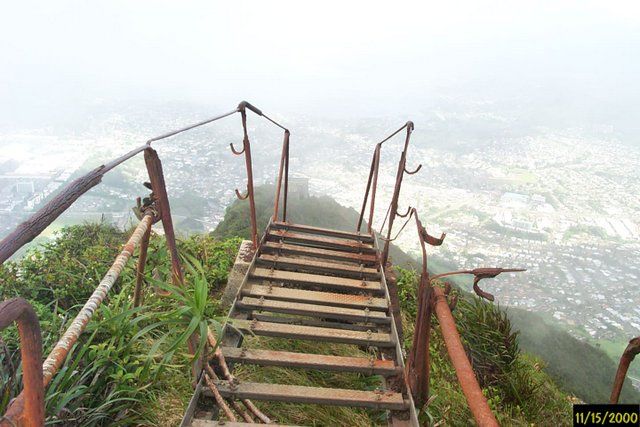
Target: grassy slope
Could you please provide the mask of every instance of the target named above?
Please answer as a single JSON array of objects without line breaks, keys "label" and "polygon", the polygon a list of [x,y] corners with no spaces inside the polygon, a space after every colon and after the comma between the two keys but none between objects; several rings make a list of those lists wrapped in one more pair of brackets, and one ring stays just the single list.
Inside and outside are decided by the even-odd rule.
[{"label": "grassy slope", "polygon": [[[576,339],[557,326],[545,322],[535,313],[509,308],[508,313],[515,327],[520,329],[520,341],[523,349],[544,361],[548,373],[568,392],[587,402],[607,402],[617,363],[600,349]],[[290,200],[288,210],[289,221],[346,230],[353,230],[357,222],[358,214],[355,210],[341,206],[329,197],[311,197],[304,200]],[[214,232],[214,236],[223,237],[235,236],[250,237],[249,224],[248,203],[237,202],[228,208],[225,219]],[[273,187],[261,187],[256,190],[256,203],[260,230],[265,228],[272,211],[273,201]],[[418,267],[415,260],[392,245],[391,255],[395,265]],[[631,402],[640,402],[640,395],[627,380],[620,401]],[[432,263],[430,267],[439,272],[439,266]]]}]

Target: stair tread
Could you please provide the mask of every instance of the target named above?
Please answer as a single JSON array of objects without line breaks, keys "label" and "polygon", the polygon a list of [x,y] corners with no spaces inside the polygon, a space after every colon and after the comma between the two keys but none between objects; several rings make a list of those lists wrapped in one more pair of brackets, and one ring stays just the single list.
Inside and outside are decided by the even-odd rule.
[{"label": "stair tread", "polygon": [[341,237],[356,240],[360,240],[368,242],[373,242],[374,240],[370,234],[365,233],[365,234],[325,228],[299,224],[281,222],[277,221],[272,223],[272,227],[282,229],[306,232],[314,234],[327,235],[337,237]]},{"label": "stair tread", "polygon": [[371,278],[372,275],[375,278],[379,277],[379,273],[375,268],[365,267],[361,265],[343,264],[334,262],[296,258],[292,257],[266,254],[261,254],[258,258],[258,262],[270,265],[274,265],[280,267],[299,268],[311,270],[317,270],[323,272],[329,272],[338,275],[348,275],[358,277],[366,277]]},{"label": "stair tread", "polygon": [[311,304],[295,302],[274,300],[264,298],[244,297],[237,302],[239,307],[263,311],[299,315],[304,315],[323,318],[329,318],[345,320],[370,322],[381,323],[390,323],[390,319],[384,312],[349,308],[333,306]]},{"label": "stair tread", "polygon": [[346,389],[326,388],[293,385],[247,382],[241,382],[232,386],[226,381],[216,380],[216,385],[221,395],[228,398],[276,401],[283,401],[293,403],[299,403],[373,408],[377,409],[400,410],[407,409],[409,403],[404,401],[403,394],[389,391],[367,391]]},{"label": "stair tread", "polygon": [[367,331],[367,332],[342,329],[275,323],[255,320],[233,319],[231,324],[238,329],[260,336],[279,337],[290,339],[297,339],[314,340],[356,345],[366,345],[382,347],[394,347],[395,345],[389,333]]},{"label": "stair tread", "polygon": [[313,285],[336,288],[344,290],[383,292],[382,282],[378,281],[355,279],[322,275],[307,273],[303,273],[257,267],[250,273],[251,277],[294,283],[301,285]]},{"label": "stair tread", "polygon": [[267,237],[299,243],[309,245],[316,245],[322,247],[326,247],[339,250],[353,252],[360,252],[372,254],[376,251],[372,245],[359,241],[347,239],[342,239],[323,237],[300,233],[281,230],[272,230],[267,231]]},{"label": "stair tread", "polygon": [[261,246],[262,250],[276,251],[311,256],[319,258],[338,260],[349,261],[356,263],[377,264],[377,258],[375,254],[362,254],[350,252],[346,252],[329,249],[320,248],[316,248],[280,242],[273,242],[265,241]]},{"label": "stair tread", "polygon": [[373,297],[366,295],[343,294],[337,293],[294,289],[249,283],[242,291],[242,295],[253,296],[290,301],[306,302],[323,305],[332,305],[356,308],[369,308],[372,310],[385,310],[388,308],[386,299]]},{"label": "stair tread", "polygon": [[326,355],[280,351],[231,347],[223,347],[221,350],[227,361],[252,364],[263,366],[280,366],[284,367],[349,372],[355,372],[369,374],[390,375],[399,373],[399,369],[392,360],[371,359],[363,357],[353,357]]}]

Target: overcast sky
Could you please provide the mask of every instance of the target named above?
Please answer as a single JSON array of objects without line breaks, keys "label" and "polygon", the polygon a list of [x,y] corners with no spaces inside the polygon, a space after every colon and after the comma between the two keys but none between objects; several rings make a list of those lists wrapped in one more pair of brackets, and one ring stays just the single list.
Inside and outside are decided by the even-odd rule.
[{"label": "overcast sky", "polygon": [[340,111],[378,114],[415,108],[443,97],[458,99],[533,98],[599,105],[604,100],[626,108],[634,105],[640,94],[640,5],[637,1],[439,1],[435,2],[309,1],[95,1],[63,0],[35,2],[21,1],[4,2],[0,22],[0,92],[3,113],[28,114],[34,103],[65,107],[97,99],[144,99],[162,101],[197,101],[220,107],[234,105],[242,98],[285,113],[302,107],[319,114]]}]

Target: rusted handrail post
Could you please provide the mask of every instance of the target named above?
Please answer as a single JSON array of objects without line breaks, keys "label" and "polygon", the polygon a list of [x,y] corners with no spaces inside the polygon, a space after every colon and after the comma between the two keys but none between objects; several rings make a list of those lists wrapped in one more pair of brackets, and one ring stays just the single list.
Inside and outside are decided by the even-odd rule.
[{"label": "rusted handrail post", "polygon": [[[279,169],[277,181],[276,186],[276,191],[274,201],[274,211],[272,221],[278,221],[279,208],[281,187],[282,187],[282,180],[285,163],[286,162],[288,172],[288,164],[289,142],[290,132],[287,130],[285,130]],[[286,195],[285,193],[284,206],[284,212],[286,212]],[[286,219],[286,213],[283,219],[287,220]],[[288,176],[284,179],[288,181]]]},{"label": "rusted handrail post", "polygon": [[356,231],[360,232],[368,199],[369,194],[371,191],[371,198],[367,231],[372,234],[372,226],[374,213],[376,192],[377,188],[377,182],[379,169],[380,155],[382,143],[378,143],[375,148],[372,160],[368,179],[364,197]]},{"label": "rusted handrail post", "polygon": [[609,403],[614,404],[618,403],[619,398],[626,376],[630,364],[638,353],[640,353],[640,337],[637,337],[630,340],[620,359],[619,365],[616,374]]},{"label": "rusted handrail post", "polygon": [[243,195],[236,189],[235,191],[238,198],[242,200],[249,198],[251,229],[251,236],[253,247],[255,250],[258,244],[257,227],[254,193],[253,179],[252,162],[250,142],[248,137],[246,109],[249,109],[257,114],[262,116],[262,112],[243,100],[238,106],[238,110],[241,114],[241,118],[243,130],[243,148],[240,152],[234,148],[233,144],[230,144],[231,149],[234,154],[238,155],[245,154],[245,161],[247,177],[247,192]]},{"label": "rusted handrail post", "polygon": [[142,300],[145,264],[146,264],[147,252],[150,239],[151,227],[149,227],[145,232],[143,236],[142,240],[140,244],[139,255],[136,268],[136,283],[134,291],[134,307],[140,306]]},{"label": "rusted handrail post", "polygon": [[438,287],[433,287],[434,293],[434,300],[435,310],[450,359],[456,372],[457,377],[475,420],[479,426],[498,426],[498,423],[489,406],[487,400],[483,394],[474,372],[465,352],[444,292]]},{"label": "rusted handrail post", "polygon": [[169,202],[163,172],[162,165],[157,153],[153,148],[149,147],[144,151],[144,158],[150,181],[154,198],[162,223],[171,260],[172,272],[172,281],[174,285],[182,286],[184,282],[183,274],[179,258]]},{"label": "rusted handrail post", "polygon": [[287,222],[287,209],[288,191],[288,187],[289,165],[289,157],[290,159],[289,150],[289,145],[287,142],[285,161],[285,173],[284,186],[283,209],[283,222]]},{"label": "rusted handrail post", "polygon": [[0,304],[0,331],[15,321],[17,323],[20,341],[20,347],[23,369],[23,390],[21,394],[24,398],[20,400],[15,400],[9,407],[0,423],[0,425],[21,425],[29,427],[36,427],[43,426],[45,418],[44,407],[44,394],[42,364],[42,340],[38,317],[30,304],[22,298],[13,298]]},{"label": "rusted handrail post", "polygon": [[426,249],[426,244],[437,246],[441,245],[444,239],[444,233],[439,239],[429,235],[419,219],[416,209],[412,207],[410,214],[415,219],[422,255],[422,266],[418,290],[417,305],[417,313],[413,340],[406,368],[408,382],[415,402],[420,407],[427,402],[429,395],[430,369],[430,360],[429,347],[431,328],[432,306],[432,287],[427,265],[428,261]]},{"label": "rusted handrail post", "polygon": [[411,174],[416,172],[421,168],[419,167],[413,172],[408,172],[406,169],[406,157],[411,135],[414,129],[414,124],[410,121],[405,125],[406,131],[405,142],[398,165],[395,184],[390,207],[388,229],[382,256],[382,265],[385,266],[387,264],[392,230],[396,215],[397,215],[398,203],[402,181],[404,174],[407,173]]}]

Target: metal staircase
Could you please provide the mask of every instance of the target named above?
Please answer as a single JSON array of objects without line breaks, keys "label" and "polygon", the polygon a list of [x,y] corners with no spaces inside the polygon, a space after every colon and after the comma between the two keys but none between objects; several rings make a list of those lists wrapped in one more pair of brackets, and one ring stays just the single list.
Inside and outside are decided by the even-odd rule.
[{"label": "metal staircase", "polygon": [[[379,378],[380,388],[373,390],[358,390],[247,382],[241,379],[213,381],[221,396],[228,400],[283,401],[291,403],[360,407],[387,411],[389,426],[418,426],[412,398],[405,385],[403,373],[404,361],[389,301],[387,287],[376,240],[371,234],[352,233],[274,221],[267,228],[229,313],[230,325],[225,327],[221,342],[221,352],[232,371],[234,365],[245,364],[372,375]],[[312,354],[256,348],[243,345],[249,335],[261,337],[275,337],[290,340],[307,340],[359,346],[368,351],[370,357],[347,357],[328,354]],[[205,382],[200,381],[182,426],[252,425],[225,420]],[[211,364],[214,371],[221,367]]]}]

